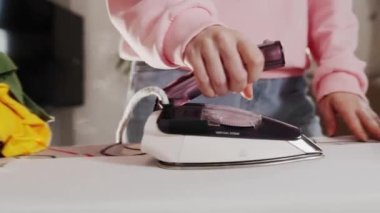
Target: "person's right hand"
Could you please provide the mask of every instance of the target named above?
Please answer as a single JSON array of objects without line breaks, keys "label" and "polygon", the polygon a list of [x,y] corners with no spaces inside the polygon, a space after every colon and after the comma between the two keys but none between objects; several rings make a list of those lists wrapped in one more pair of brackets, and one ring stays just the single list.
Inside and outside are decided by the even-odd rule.
[{"label": "person's right hand", "polygon": [[184,54],[185,63],[193,70],[199,88],[204,96],[208,97],[221,96],[229,92],[241,92],[244,97],[250,99],[253,97],[252,84],[259,79],[261,73],[264,67],[264,56],[258,47],[245,39],[241,34],[233,30],[220,26],[211,26],[202,31],[192,39],[186,47]]}]

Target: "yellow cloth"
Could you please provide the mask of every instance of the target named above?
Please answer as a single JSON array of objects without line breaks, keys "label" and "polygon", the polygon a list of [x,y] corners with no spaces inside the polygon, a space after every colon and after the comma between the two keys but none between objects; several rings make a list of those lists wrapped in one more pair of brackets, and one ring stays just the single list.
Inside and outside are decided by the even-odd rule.
[{"label": "yellow cloth", "polygon": [[22,155],[26,155],[44,150],[49,145],[51,138],[51,132],[49,126],[37,116],[32,113],[25,107],[9,96],[9,89],[8,84],[0,83],[0,143],[3,143],[1,152],[3,156],[8,157]]}]

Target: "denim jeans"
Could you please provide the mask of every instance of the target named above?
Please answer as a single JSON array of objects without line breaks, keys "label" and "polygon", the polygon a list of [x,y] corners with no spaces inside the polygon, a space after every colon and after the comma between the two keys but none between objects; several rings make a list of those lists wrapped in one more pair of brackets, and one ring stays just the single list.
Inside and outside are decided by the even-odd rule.
[{"label": "denim jeans", "polygon": [[[194,103],[205,103],[231,106],[259,113],[291,124],[301,128],[304,134],[311,136],[321,136],[322,134],[318,116],[316,115],[314,103],[311,98],[307,95],[308,87],[306,80],[303,76],[273,79],[262,79],[256,82],[253,87],[254,93],[254,98],[250,101],[244,99],[239,94],[231,93],[223,97],[209,98],[200,96],[191,101]],[[186,73],[186,71],[178,70],[163,70],[153,68],[142,62],[138,62],[133,65],[131,80],[131,91],[130,95],[142,88],[155,85],[161,87],[166,85],[177,78]],[[135,108],[127,129],[127,138],[130,143],[139,143],[142,138],[143,130],[146,120],[153,110],[155,102],[155,97],[147,97],[141,101]]]}]

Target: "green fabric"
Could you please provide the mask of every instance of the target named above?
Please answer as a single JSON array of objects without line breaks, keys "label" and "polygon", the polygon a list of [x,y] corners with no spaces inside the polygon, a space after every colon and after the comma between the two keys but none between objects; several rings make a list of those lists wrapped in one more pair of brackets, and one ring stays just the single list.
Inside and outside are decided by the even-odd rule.
[{"label": "green fabric", "polygon": [[24,104],[22,87],[15,73],[17,69],[16,65],[14,64],[12,60],[3,53],[0,52],[0,82],[8,84],[10,88],[10,90],[12,94],[16,99],[20,103]]},{"label": "green fabric", "polygon": [[17,68],[17,67],[9,57],[5,54],[1,52],[0,53],[0,82],[9,85],[11,94],[18,102],[26,106],[30,111],[38,116],[45,121],[52,121],[53,117],[51,116],[44,110],[29,98],[23,91],[22,86],[16,74]]},{"label": "green fabric", "polygon": [[36,115],[43,120],[47,122],[51,122],[54,121],[54,117],[50,115],[42,108],[38,105],[29,97],[24,93],[23,96],[24,101],[24,105],[27,106],[28,109]]}]

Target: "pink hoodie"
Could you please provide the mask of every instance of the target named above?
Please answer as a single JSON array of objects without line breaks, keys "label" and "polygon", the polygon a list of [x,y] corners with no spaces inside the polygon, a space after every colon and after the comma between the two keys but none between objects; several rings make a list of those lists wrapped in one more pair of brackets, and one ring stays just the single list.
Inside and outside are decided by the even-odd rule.
[{"label": "pink hoodie", "polygon": [[262,78],[276,78],[300,75],[309,67],[309,60],[305,50],[309,48],[318,65],[312,84],[312,89],[318,101],[326,95],[337,91],[354,93],[364,97],[368,85],[367,78],[364,72],[365,64],[354,55],[357,44],[358,22],[352,11],[352,0],[346,0],[208,0],[108,0],[109,13],[113,24],[119,31],[124,39],[120,51],[122,57],[131,60],[143,60],[152,66],[157,68],[172,69],[185,66],[182,55],[187,44],[197,34],[208,26],[220,24],[238,30],[253,42],[259,44],[265,39],[281,41],[284,47],[286,62],[285,68],[263,73]]}]

